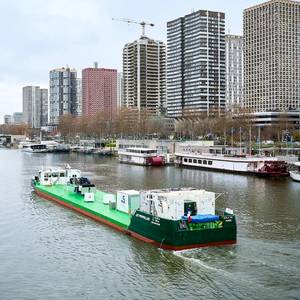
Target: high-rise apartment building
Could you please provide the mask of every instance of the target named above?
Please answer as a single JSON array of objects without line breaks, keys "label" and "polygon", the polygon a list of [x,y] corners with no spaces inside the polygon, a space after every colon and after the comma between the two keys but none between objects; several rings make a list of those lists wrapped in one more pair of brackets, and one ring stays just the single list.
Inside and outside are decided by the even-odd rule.
[{"label": "high-rise apartment building", "polygon": [[48,124],[48,89],[40,89],[41,97],[41,112],[40,119],[41,117],[40,124],[42,126],[47,126]]},{"label": "high-rise apartment building", "polygon": [[244,93],[245,107],[253,112],[281,112],[291,109],[300,108],[300,3],[295,1],[285,0],[273,0],[245,9],[244,13]]},{"label": "high-rise apartment building", "polygon": [[45,102],[48,102],[48,90],[46,89],[42,89],[41,90],[39,86],[25,86],[27,87],[23,87],[23,120],[29,127],[34,128],[39,128],[44,125],[42,123],[44,119],[43,116],[44,106],[46,105]]},{"label": "high-rise apartment building", "polygon": [[136,108],[139,110],[144,109],[153,114],[158,114],[164,110],[166,105],[166,59],[165,46],[163,42],[151,39],[145,36],[141,36],[139,39],[131,43],[126,44],[123,49],[123,76],[124,92],[123,97],[125,106],[129,108]]},{"label": "high-rise apartment building", "polygon": [[5,125],[9,125],[12,124],[12,115],[4,115],[4,123]]},{"label": "high-rise apartment building", "polygon": [[243,37],[236,35],[225,35],[226,53],[226,78],[226,106],[227,110],[234,110],[234,108],[239,108],[243,106]]},{"label": "high-rise apartment building", "polygon": [[119,110],[123,105],[124,107],[123,91],[124,87],[123,82],[123,74],[122,72],[118,72],[117,77],[117,106]]},{"label": "high-rise apartment building", "polygon": [[219,114],[225,107],[225,14],[221,12],[216,12],[200,10],[179,18],[168,22],[167,25],[167,115],[173,117],[178,117],[190,114],[204,113],[208,115],[217,111]]},{"label": "high-rise apartment building", "polygon": [[76,100],[76,116],[82,116],[82,80],[81,78],[77,78],[77,84],[76,97],[77,95]]},{"label": "high-rise apartment building", "polygon": [[18,125],[22,124],[23,122],[24,124],[23,117],[23,113],[21,112],[14,112],[12,118],[12,120],[13,124]]},{"label": "high-rise apartment building", "polygon": [[112,118],[117,110],[117,69],[98,68],[96,64],[94,68],[87,68],[82,70],[82,108],[84,116],[90,116],[94,115],[98,113],[103,113]]},{"label": "high-rise apartment building", "polygon": [[50,71],[50,84],[49,111],[50,115],[49,117],[49,121],[51,125],[57,125],[59,122],[59,117],[63,115],[68,114],[76,115],[76,111],[77,95],[76,88],[77,90],[77,73],[75,69],[70,69],[69,67],[63,68],[54,69]]}]

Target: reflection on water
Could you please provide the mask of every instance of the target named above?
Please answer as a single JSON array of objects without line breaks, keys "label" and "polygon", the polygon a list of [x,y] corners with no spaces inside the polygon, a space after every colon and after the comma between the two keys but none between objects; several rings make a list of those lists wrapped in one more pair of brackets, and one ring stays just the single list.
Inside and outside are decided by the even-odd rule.
[{"label": "reflection on water", "polygon": [[[77,154],[37,154],[23,153],[17,150],[0,150],[1,197],[0,224],[0,299],[99,299],[103,298],[120,299],[176,299],[180,298],[195,299],[203,298],[248,299],[299,299],[300,261],[300,228],[299,224],[300,206],[300,184],[287,179],[277,180],[260,179],[256,177],[171,167],[161,168],[148,168],[119,164],[116,159]],[[108,191],[115,191],[121,189],[144,189],[168,187],[189,186],[201,188],[225,194],[217,200],[217,207],[232,207],[237,215],[238,227],[238,245],[174,252],[162,251],[142,242],[121,234],[108,227],[94,222],[65,208],[39,198],[30,189],[30,179],[41,166],[63,166],[67,163],[83,171],[84,175],[90,177],[98,188]]]}]

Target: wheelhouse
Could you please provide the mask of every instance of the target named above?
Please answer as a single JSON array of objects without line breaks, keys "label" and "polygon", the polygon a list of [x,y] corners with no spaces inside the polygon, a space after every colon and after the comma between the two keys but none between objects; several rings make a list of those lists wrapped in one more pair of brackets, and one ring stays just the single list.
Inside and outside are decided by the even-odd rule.
[{"label": "wheelhouse", "polygon": [[64,168],[66,169],[60,168],[48,168],[41,170],[38,172],[38,176],[35,176],[35,180],[39,182],[43,185],[64,184],[70,183],[71,179],[78,178],[82,177],[81,176],[81,172],[79,171],[80,170]]}]

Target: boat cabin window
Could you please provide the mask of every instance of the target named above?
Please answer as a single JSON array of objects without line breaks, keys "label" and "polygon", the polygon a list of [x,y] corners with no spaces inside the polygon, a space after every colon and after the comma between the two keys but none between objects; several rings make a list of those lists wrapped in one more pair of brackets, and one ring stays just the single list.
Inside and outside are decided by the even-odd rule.
[{"label": "boat cabin window", "polygon": [[184,162],[187,162],[188,161],[187,158],[184,158]]},{"label": "boat cabin window", "polygon": [[197,159],[193,159],[193,163],[197,164],[195,163],[197,163]]},{"label": "boat cabin window", "polygon": [[208,161],[208,165],[212,165],[212,161]]},{"label": "boat cabin window", "polygon": [[61,172],[63,173],[59,173],[61,174],[58,176],[63,177],[65,176],[65,173]]},{"label": "boat cabin window", "polygon": [[147,154],[152,154],[156,153],[156,150],[139,150],[138,153]]},{"label": "boat cabin window", "polygon": [[198,160],[198,164],[202,164],[202,160]]},{"label": "boat cabin window", "polygon": [[206,165],[207,165],[207,161],[205,160],[203,160],[203,164]]},{"label": "boat cabin window", "polygon": [[157,150],[153,149],[155,150],[151,149],[128,149],[127,147],[126,151],[131,153],[146,154],[156,154],[157,152]]},{"label": "boat cabin window", "polygon": [[31,147],[30,145],[31,149],[35,150],[36,149],[46,149],[46,145],[31,145]]},{"label": "boat cabin window", "polygon": [[58,173],[57,172],[53,172],[52,175],[52,177],[56,178],[57,176],[58,178]]},{"label": "boat cabin window", "polygon": [[192,159],[189,159],[189,163],[192,163]]},{"label": "boat cabin window", "polygon": [[51,178],[51,174],[47,173],[44,173],[44,180],[47,181],[50,176]]}]

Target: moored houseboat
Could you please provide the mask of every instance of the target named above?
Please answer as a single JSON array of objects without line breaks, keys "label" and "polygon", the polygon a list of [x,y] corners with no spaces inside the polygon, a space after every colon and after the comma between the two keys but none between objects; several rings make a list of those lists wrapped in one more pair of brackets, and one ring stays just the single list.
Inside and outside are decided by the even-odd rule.
[{"label": "moored houseboat", "polygon": [[252,156],[239,155],[216,155],[208,153],[199,154],[191,153],[175,153],[176,157],[175,164],[182,166],[192,167],[199,168],[236,173],[253,174],[267,176],[288,176],[287,164],[283,161],[279,161],[276,157]]},{"label": "moored houseboat", "polygon": [[164,155],[159,155],[156,149],[144,148],[132,147],[134,148],[119,149],[118,153],[119,161],[123,163],[135,164],[139,165],[150,166],[161,166],[165,165],[165,159]]}]

